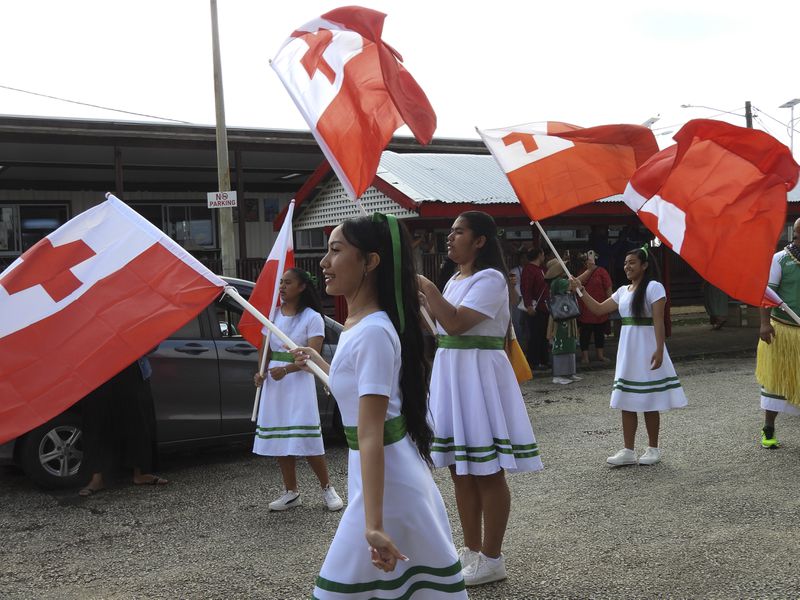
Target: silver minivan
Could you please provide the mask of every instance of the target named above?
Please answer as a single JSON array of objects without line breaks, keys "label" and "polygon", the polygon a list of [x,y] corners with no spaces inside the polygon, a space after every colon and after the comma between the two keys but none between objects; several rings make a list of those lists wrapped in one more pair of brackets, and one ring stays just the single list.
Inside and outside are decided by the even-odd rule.
[{"label": "silver minivan", "polygon": [[[161,343],[149,357],[153,370],[151,382],[156,414],[158,449],[162,451],[251,441],[256,426],[251,420],[255,388],[251,380],[257,367],[257,350],[238,333],[237,326],[242,313],[241,308],[228,297],[224,296],[211,304],[194,319]],[[46,487],[67,487],[80,485],[88,478],[82,440],[81,401],[43,425],[0,447],[0,464],[17,464],[37,483]],[[341,419],[334,399],[317,380],[317,394],[323,433],[328,436],[342,437]],[[325,336],[322,355],[330,362],[334,353],[343,327],[337,322],[325,316]],[[247,299],[255,286],[252,282],[224,277],[229,285],[234,286]]]}]

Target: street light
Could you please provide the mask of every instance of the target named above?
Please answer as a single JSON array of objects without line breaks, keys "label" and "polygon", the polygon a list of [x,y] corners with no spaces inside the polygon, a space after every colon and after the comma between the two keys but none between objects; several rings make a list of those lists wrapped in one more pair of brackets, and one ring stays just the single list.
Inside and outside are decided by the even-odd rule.
[{"label": "street light", "polygon": [[788,108],[791,110],[790,117],[789,125],[790,139],[790,150],[793,157],[793,143],[794,123],[794,119],[793,114],[795,105],[800,104],[800,99],[796,98],[795,99],[788,101],[778,107],[781,108]]},{"label": "street light", "polygon": [[660,119],[660,115],[657,116],[648,118],[643,124],[642,122],[642,126],[647,127],[652,129],[652,125],[656,123]]}]

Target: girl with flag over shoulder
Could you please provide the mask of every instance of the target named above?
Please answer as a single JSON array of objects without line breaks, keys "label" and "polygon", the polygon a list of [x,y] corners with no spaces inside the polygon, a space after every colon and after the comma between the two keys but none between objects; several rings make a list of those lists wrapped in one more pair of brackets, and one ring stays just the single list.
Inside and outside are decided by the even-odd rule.
[{"label": "girl with flag over shoulder", "polygon": [[439,346],[435,356],[431,385],[431,411],[434,425],[433,460],[437,467],[450,467],[465,545],[459,552],[466,585],[478,585],[507,578],[501,547],[510,511],[511,498],[504,471],[536,471],[542,469],[539,451],[516,377],[504,349],[510,320],[509,297],[505,266],[494,220],[485,212],[469,211],[460,215],[453,224],[447,240],[448,256],[459,268],[440,293],[433,283],[420,275],[420,287],[431,313],[438,323]]},{"label": "girl with flag over shoulder", "polygon": [[363,600],[374,598],[454,599],[467,597],[444,503],[430,471],[432,432],[427,420],[429,365],[424,358],[418,291],[409,234],[394,216],[377,213],[371,218],[365,217],[345,221],[330,233],[328,252],[321,262],[328,294],[345,296],[349,313],[333,361],[329,366],[313,347],[294,349],[295,364],[304,367],[309,359],[330,374],[330,388],[339,407],[350,452],[348,466],[348,504],[316,582],[313,598]]},{"label": "girl with flag over shoulder", "polygon": [[[270,339],[268,370],[263,378],[258,371],[254,377],[254,383],[261,388],[258,420],[253,452],[260,455],[277,457],[284,484],[284,494],[269,504],[271,511],[284,511],[301,505],[302,501],[297,483],[296,470],[296,457],[304,455],[320,482],[323,500],[328,510],[337,511],[343,507],[343,502],[330,482],[324,451],[314,376],[294,365],[294,356],[283,350],[283,343],[272,335]],[[296,342],[320,350],[323,343],[325,330],[321,302],[309,273],[297,268],[290,268],[283,274],[279,283],[280,304],[273,323]],[[263,343],[259,351],[259,365],[264,351]],[[261,334],[268,335],[265,327]]]},{"label": "girl with flag over shoulder", "polygon": [[[623,270],[631,284],[617,289],[611,297],[599,304],[575,278],[571,280],[570,289],[581,289],[583,303],[594,315],[604,315],[619,309],[622,326],[618,348],[615,375],[610,405],[621,410],[624,448],[606,460],[611,466],[618,466],[635,464],[652,465],[661,461],[661,451],[659,446],[660,412],[687,405],[687,400],[665,345],[664,313],[666,301],[665,287],[657,281],[656,262],[650,255],[650,249],[647,245],[626,252]],[[649,443],[645,452],[637,458],[634,449],[639,412],[643,412]]]}]

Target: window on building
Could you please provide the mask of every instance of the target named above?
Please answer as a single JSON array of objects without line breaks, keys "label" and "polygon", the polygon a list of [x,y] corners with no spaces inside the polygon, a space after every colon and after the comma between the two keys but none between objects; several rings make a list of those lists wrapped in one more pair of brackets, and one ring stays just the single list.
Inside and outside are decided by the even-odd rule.
[{"label": "window on building", "polygon": [[33,205],[11,204],[9,205],[0,205],[0,254],[19,254],[27,250],[43,238],[65,223],[69,217],[69,211],[67,205]]},{"label": "window on building", "polygon": [[18,211],[16,206],[0,206],[0,253],[15,252],[19,252],[18,225]]},{"label": "window on building", "polygon": [[318,249],[325,249],[327,245],[327,237],[322,229],[309,229],[307,230],[301,230],[297,231],[295,236],[296,248],[301,250]]},{"label": "window on building", "polygon": [[215,224],[214,215],[211,209],[203,206],[193,205],[164,205],[166,216],[166,225],[165,232],[187,250],[205,250],[216,248]]},{"label": "window on building", "polygon": [[160,204],[131,204],[131,207],[137,212],[160,230],[164,231],[163,206]]}]

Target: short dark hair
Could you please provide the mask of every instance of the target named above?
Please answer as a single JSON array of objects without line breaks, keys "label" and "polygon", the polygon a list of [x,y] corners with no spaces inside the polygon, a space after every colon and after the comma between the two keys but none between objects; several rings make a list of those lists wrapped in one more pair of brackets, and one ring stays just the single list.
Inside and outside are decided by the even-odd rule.
[{"label": "short dark hair", "polygon": [[540,247],[533,247],[527,251],[526,256],[529,261],[536,260],[539,256],[543,254],[544,250]]}]

